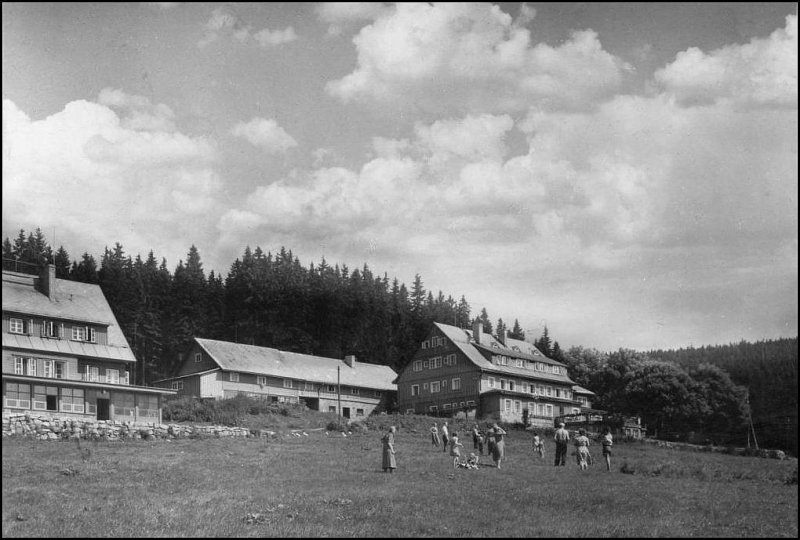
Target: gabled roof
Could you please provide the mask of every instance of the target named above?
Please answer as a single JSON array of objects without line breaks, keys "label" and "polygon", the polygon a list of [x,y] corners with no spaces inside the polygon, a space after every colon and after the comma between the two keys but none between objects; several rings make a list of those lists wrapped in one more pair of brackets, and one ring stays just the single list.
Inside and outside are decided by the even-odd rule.
[{"label": "gabled roof", "polygon": [[342,385],[370,388],[378,390],[396,390],[396,385],[392,382],[397,375],[390,367],[359,362],[355,361],[352,368],[343,360],[283,351],[277,349],[201,338],[194,338],[197,343],[223,370],[307,381],[328,384],[337,384],[337,370]]},{"label": "gabled roof", "polygon": [[[25,336],[29,340],[18,339],[15,345],[10,342],[8,346],[16,346],[63,353],[102,357],[132,361],[136,360],[99,285],[90,284],[60,279],[55,280],[55,292],[52,300],[35,288],[36,276],[14,272],[2,271],[2,311],[18,314],[25,318],[38,317],[57,319],[107,327],[108,345],[79,344],[70,340],[43,340],[37,337]],[[6,335],[4,334],[2,346],[6,347]]]},{"label": "gabled roof", "polygon": [[507,339],[505,346],[489,334],[483,333],[479,336],[480,343],[474,342],[472,330],[459,328],[437,322],[433,324],[464,353],[470,361],[483,371],[528,377],[533,377],[537,379],[574,384],[567,376],[546,373],[518,367],[497,365],[487,360],[479,350],[483,350],[515,358],[520,358],[552,365],[566,367],[562,364],[546,357],[531,344],[520,340]]},{"label": "gabled roof", "polygon": [[574,385],[573,388],[573,392],[577,394],[593,395],[597,395],[595,393],[585,388],[578,385]]}]

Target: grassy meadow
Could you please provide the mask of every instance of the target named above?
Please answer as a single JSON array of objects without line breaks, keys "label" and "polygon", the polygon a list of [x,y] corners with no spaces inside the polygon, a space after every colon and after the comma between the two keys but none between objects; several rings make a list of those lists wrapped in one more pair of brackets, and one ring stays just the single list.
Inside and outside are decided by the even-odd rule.
[{"label": "grassy meadow", "polygon": [[[396,438],[398,470],[392,475],[381,472],[381,431],[326,436],[325,431],[309,432],[309,436],[262,439],[211,439],[110,442],[40,442],[7,438],[3,440],[2,537],[568,537],[798,537],[797,462],[684,451],[634,443],[615,445],[611,472],[606,472],[599,446],[592,447],[596,465],[581,472],[571,457],[566,467],[553,467],[554,444],[549,440],[544,461],[532,456],[530,433],[510,430],[506,445],[508,459],[498,471],[485,456],[480,470],[453,469],[451,458],[432,447],[425,430],[400,426]],[[471,437],[462,436],[466,450],[471,451]]]}]

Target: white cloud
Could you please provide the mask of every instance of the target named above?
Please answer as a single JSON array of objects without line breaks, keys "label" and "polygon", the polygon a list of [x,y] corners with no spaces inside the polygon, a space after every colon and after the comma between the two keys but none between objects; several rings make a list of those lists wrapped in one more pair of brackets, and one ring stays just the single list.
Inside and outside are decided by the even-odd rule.
[{"label": "white cloud", "polygon": [[202,48],[222,38],[231,38],[241,43],[247,43],[252,41],[263,47],[277,46],[294,41],[298,38],[292,26],[290,26],[282,30],[263,29],[259,31],[253,31],[252,26],[240,20],[231,7],[222,7],[214,10],[209,20],[205,25],[206,33],[203,39],[198,42],[198,47]]},{"label": "white cloud", "polygon": [[276,121],[271,119],[254,118],[248,122],[241,122],[235,125],[231,130],[231,134],[237,137],[241,137],[245,139],[253,145],[258,147],[271,154],[284,153],[298,144],[284,129],[280,127]]},{"label": "white cloud", "polygon": [[[358,52],[358,66],[353,72],[339,80],[329,82],[326,88],[329,93],[345,102],[362,101],[393,109],[398,108],[439,115],[455,115],[522,111],[535,104],[553,109],[583,109],[611,96],[620,86],[624,63],[603,50],[595,33],[590,30],[577,32],[561,46],[554,48],[543,43],[532,45],[529,31],[516,23],[496,5],[477,3],[405,3],[397,4],[359,32],[353,40]],[[533,16],[529,10],[523,18]]]},{"label": "white cloud", "polygon": [[721,99],[730,99],[742,106],[797,107],[798,63],[797,15],[788,15],[785,28],[776,30],[768,39],[753,39],[748,45],[730,45],[707,54],[694,46],[678,54],[674,62],[656,72],[655,79],[665,90],[684,104],[711,103]]},{"label": "white cloud", "polygon": [[143,2],[140,4],[146,7],[153,8],[161,10],[168,10],[176,7],[182,4],[181,2]]},{"label": "white cloud", "polygon": [[321,20],[329,24],[328,35],[339,35],[346,28],[354,24],[368,20],[373,20],[377,18],[390,8],[384,3],[372,2],[322,2],[317,4],[315,9],[318,16]]},{"label": "white cloud", "polygon": [[[143,97],[126,94],[119,90],[104,89],[95,103],[81,100],[69,103],[59,112],[41,120],[31,120],[10,100],[3,101],[3,222],[35,224],[46,230],[51,221],[59,225],[58,236],[65,245],[95,253],[99,242],[119,241],[128,249],[144,253],[152,249],[157,253],[186,253],[185,239],[204,229],[207,219],[220,211],[218,199],[223,185],[213,168],[218,152],[212,141],[201,137],[190,137],[175,130],[171,109],[161,104],[155,105]],[[164,120],[161,131],[153,121],[141,126],[142,115]]]}]

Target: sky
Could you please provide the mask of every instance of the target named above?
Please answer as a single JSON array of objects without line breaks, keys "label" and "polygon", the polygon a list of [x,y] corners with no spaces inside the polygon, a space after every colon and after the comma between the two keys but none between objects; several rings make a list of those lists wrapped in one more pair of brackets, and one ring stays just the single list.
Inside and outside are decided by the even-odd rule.
[{"label": "sky", "polygon": [[164,258],[172,272],[196,245],[205,271],[225,275],[247,246],[275,253],[285,246],[307,267],[320,261],[373,271],[410,286],[419,274],[426,290],[469,301],[474,317],[485,307],[491,321],[519,322],[530,341],[541,336],[543,327],[563,347],[665,349],[793,337],[798,333],[798,226],[797,3],[788,3],[136,3],[2,3],[3,239],[40,228],[54,247],[63,246],[74,260],[87,252],[98,259],[118,241],[127,254]]}]

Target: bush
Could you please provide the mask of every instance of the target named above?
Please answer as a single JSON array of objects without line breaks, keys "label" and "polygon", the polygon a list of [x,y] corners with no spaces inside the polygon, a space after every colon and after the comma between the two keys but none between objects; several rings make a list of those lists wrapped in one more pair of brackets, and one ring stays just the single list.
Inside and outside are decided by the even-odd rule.
[{"label": "bush", "polygon": [[348,431],[347,426],[336,421],[332,421],[327,424],[326,429],[329,431],[339,431],[344,432]]},{"label": "bush", "polygon": [[789,475],[785,478],[785,484],[790,485],[797,485],[798,483],[798,469],[799,468],[795,467],[794,471]]}]

